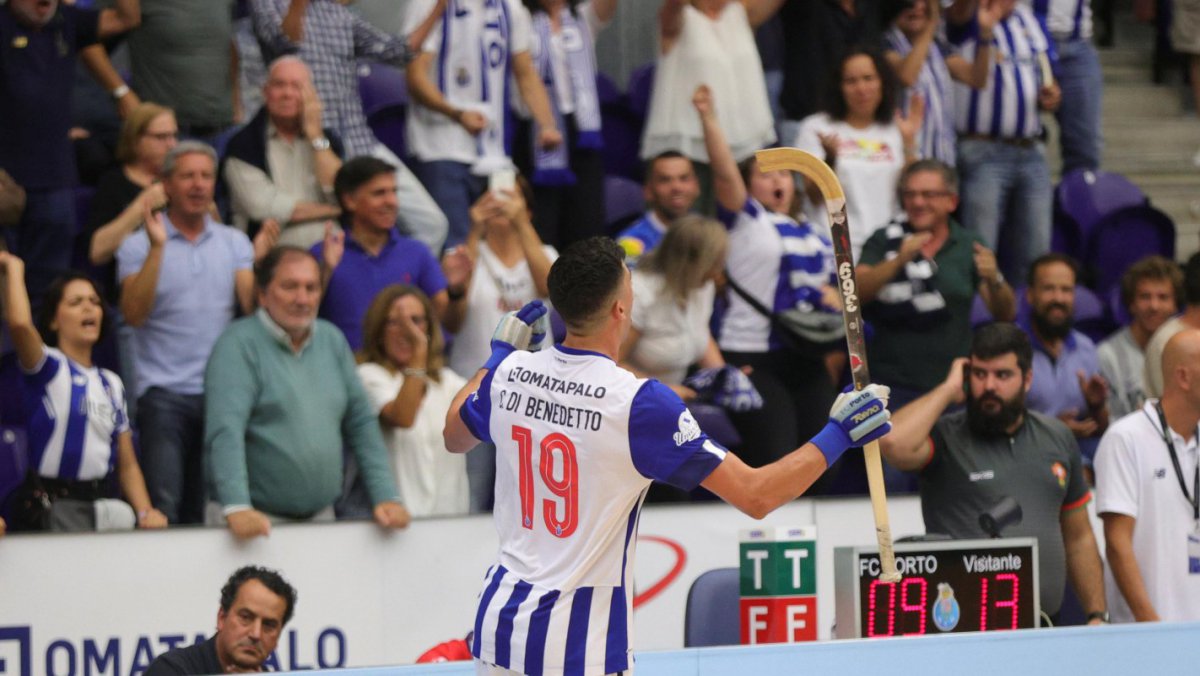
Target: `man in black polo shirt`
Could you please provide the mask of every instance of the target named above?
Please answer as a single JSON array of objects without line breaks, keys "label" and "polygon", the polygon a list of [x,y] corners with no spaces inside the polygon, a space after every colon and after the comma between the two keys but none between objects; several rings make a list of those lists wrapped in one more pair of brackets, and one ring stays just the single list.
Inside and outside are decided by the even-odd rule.
[{"label": "man in black polo shirt", "polygon": [[217,632],[205,642],[182,648],[177,648],[159,656],[145,671],[145,676],[174,676],[253,672],[261,671],[263,664],[274,650],[284,627],[292,616],[296,600],[296,592],[276,571],[247,565],[236,571],[222,588],[220,607],[217,616]]},{"label": "man in black polo shirt", "polygon": [[[1013,323],[997,322],[981,326],[973,336],[969,358],[955,360],[944,383],[894,414],[892,433],[880,440],[882,453],[890,464],[907,471],[920,471],[920,491],[926,531],[961,538],[985,537],[978,517],[1006,497],[1013,497],[1022,507],[1023,521],[1006,529],[1005,536],[1035,536],[1038,540],[1041,608],[1052,618],[1059,612],[1068,575],[1090,623],[1107,621],[1101,559],[1085,506],[1092,498],[1082,471],[1082,461],[1073,435],[1060,420],[1026,409],[1025,396],[1032,383],[1032,347],[1025,332]],[[965,401],[967,409],[942,416],[946,407]]]},{"label": "man in black polo shirt", "polygon": [[27,201],[19,223],[4,232],[10,250],[26,261],[26,284],[36,303],[54,276],[69,267],[75,224],[74,198],[71,190],[77,180],[74,156],[68,133],[72,118],[72,92],[77,54],[85,47],[137,26],[140,21],[140,0],[115,0],[113,8],[96,11],[59,4],[58,0],[10,0],[0,8],[0,112],[0,166],[26,191]]}]

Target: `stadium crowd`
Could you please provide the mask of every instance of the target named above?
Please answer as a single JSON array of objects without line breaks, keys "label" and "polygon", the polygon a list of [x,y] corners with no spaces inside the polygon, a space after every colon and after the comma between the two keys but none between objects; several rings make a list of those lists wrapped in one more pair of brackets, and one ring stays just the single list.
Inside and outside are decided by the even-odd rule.
[{"label": "stadium crowd", "polygon": [[[1044,120],[1057,119],[1064,170],[1100,170],[1100,78],[1088,0],[662,0],[653,85],[640,120],[641,145],[615,164],[594,42],[618,11],[619,0],[408,0],[402,36],[372,27],[341,0],[6,0],[0,11],[0,298],[3,308],[1,423],[22,433],[21,475],[0,511],[9,530],[89,530],[208,523],[253,538],[279,522],[372,518],[383,528],[402,528],[414,517],[490,511],[496,447],[483,443],[464,457],[444,452],[440,425],[455,393],[484,363],[500,316],[547,295],[547,277],[559,251],[596,234],[615,237],[634,272],[633,329],[619,361],[638,375],[659,378],[693,407],[701,424],[753,467],[776,461],[815,433],[848,377],[838,278],[823,197],[816,185],[785,172],[760,171],[753,152],[776,144],[806,149],[832,166],[845,190],[872,371],[907,422],[927,408],[911,447],[952,434],[932,427],[943,409],[1015,405],[1062,447],[1063,514],[1086,504],[1093,483],[1121,565],[1143,544],[1132,528],[1137,500],[1129,423],[1163,396],[1172,422],[1200,418],[1200,379],[1194,336],[1168,345],[1175,333],[1200,328],[1200,254],[1182,267],[1159,255],[1125,269],[1113,312],[1125,321],[1080,323],[1092,265],[1052,251],[1054,207]],[[606,168],[639,160],[645,211],[623,221],[606,212]],[[385,85],[406,96],[403,121],[386,128],[359,88],[361,63],[396,76]],[[928,455],[889,455],[888,489],[914,492],[947,472]],[[847,453],[813,489],[818,495],[866,492],[862,456]],[[1029,359],[1011,338],[994,353],[972,351],[973,329],[988,320],[1016,323],[1028,337]],[[975,364],[1010,352],[1026,385],[998,395]],[[1150,604],[1126,566],[1117,580],[1139,619]],[[652,493],[663,500],[711,499],[699,490]],[[126,44],[132,69],[121,73],[108,56]],[[1177,442],[1195,467],[1196,435],[1181,434]],[[783,34],[773,52],[755,34]],[[252,28],[254,40],[238,39],[239,20]],[[1093,585],[1082,598],[1103,613]]]}]

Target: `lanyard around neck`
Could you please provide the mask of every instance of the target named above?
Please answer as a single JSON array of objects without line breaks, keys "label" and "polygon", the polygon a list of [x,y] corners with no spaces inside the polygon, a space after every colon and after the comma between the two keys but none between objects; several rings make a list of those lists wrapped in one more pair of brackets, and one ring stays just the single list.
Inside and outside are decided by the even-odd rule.
[{"label": "lanyard around neck", "polygon": [[[1155,402],[1155,406],[1161,426],[1161,432],[1171,458],[1174,470],[1185,499],[1189,502],[1193,509],[1193,516],[1196,521],[1200,523],[1200,462],[1197,462],[1196,469],[1194,474],[1192,491],[1189,493],[1183,474],[1180,461],[1171,435],[1171,431],[1167,424],[1164,411],[1160,402]],[[1200,436],[1200,426],[1196,433]]]}]

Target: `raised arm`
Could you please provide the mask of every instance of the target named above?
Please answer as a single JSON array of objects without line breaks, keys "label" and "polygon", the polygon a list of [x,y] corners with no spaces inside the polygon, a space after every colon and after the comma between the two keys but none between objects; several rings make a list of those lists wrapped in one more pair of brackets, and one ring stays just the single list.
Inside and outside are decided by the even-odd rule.
[{"label": "raised arm", "polygon": [[928,20],[924,30],[912,41],[909,53],[903,56],[896,52],[889,50],[886,55],[888,61],[895,71],[900,82],[906,87],[911,87],[916,83],[923,66],[933,45],[940,21],[940,0],[926,0]]},{"label": "raised arm", "polygon": [[119,116],[123,119],[135,108],[141,103],[139,98],[126,84],[113,65],[103,45],[95,44],[81,50],[79,57],[95,81],[103,87],[106,92],[115,93],[123,87],[124,91],[120,97],[115,100]]},{"label": "raised arm", "polygon": [[249,5],[254,33],[259,42],[263,47],[263,58],[267,63],[285,54],[295,53],[298,49],[298,44],[303,36],[303,17],[308,5],[309,0],[291,0],[286,12],[281,14],[275,4],[275,0],[249,0]]},{"label": "raised arm", "polygon": [[746,11],[749,23],[752,29],[756,29],[760,26],[768,21],[777,13],[784,3],[784,0],[741,0]]},{"label": "raised arm", "polygon": [[114,0],[112,8],[102,9],[99,15],[98,32],[98,39],[103,40],[136,28],[141,22],[140,0]]},{"label": "raised arm", "polygon": [[299,43],[303,40],[304,17],[307,8],[309,4],[309,0],[291,0],[287,11],[283,17],[280,25],[283,33],[288,39],[294,43]]},{"label": "raised arm", "polygon": [[688,3],[687,0],[664,0],[659,12],[659,30],[660,54],[664,55],[670,52],[683,29],[684,15],[684,10]]},{"label": "raised arm", "polygon": [[978,288],[978,292],[986,305],[993,318],[999,321],[1015,321],[1017,305],[1014,291],[1000,273],[994,252],[977,241],[974,245],[974,263],[981,280]]},{"label": "raised arm", "polygon": [[22,260],[10,252],[0,251],[0,273],[3,273],[3,301],[4,319],[16,350],[19,363],[24,370],[31,370],[37,367],[43,357],[44,343],[34,324],[30,303],[24,279],[25,267]]},{"label": "raised arm", "polygon": [[991,47],[994,35],[994,29],[1000,18],[999,4],[997,0],[980,0],[976,15],[978,33],[973,61],[967,62],[962,56],[955,54],[946,57],[946,65],[953,78],[976,89],[986,88],[991,69],[992,52]]},{"label": "raised arm", "polygon": [[151,211],[160,209],[167,203],[161,184],[155,183],[145,188],[117,217],[103,225],[94,232],[89,244],[89,258],[93,265],[103,265],[112,261],[122,242],[138,228],[142,221],[147,205]]},{"label": "raised arm", "polygon": [[872,384],[860,391],[843,393],[834,402],[829,422],[812,440],[776,462],[757,469],[748,466],[733,454],[728,454],[718,467],[702,482],[703,486],[751,517],[759,519],[804,493],[813,482],[849,448],[862,445],[886,435],[890,429],[886,407],[887,388]]},{"label": "raised arm", "polygon": [[701,85],[694,91],[693,104],[699,114],[710,164],[712,170],[714,191],[718,204],[727,211],[736,213],[742,209],[747,199],[747,188],[717,118],[711,92],[706,85]]},{"label": "raised arm", "polygon": [[153,308],[166,239],[166,233],[161,214],[151,212],[147,204],[143,204],[143,220],[149,243],[149,248],[141,267],[137,272],[126,277],[121,281],[120,308],[127,323],[137,328],[144,324]]},{"label": "raised arm", "polygon": [[892,432],[881,440],[880,447],[882,454],[892,466],[903,471],[917,470],[925,466],[932,456],[933,451],[929,438],[934,426],[945,409],[952,404],[961,403],[965,397],[963,390],[963,379],[968,359],[960,358],[952,362],[949,373],[943,383],[926,394],[895,412],[892,422]]},{"label": "raised arm", "polygon": [[552,262],[546,254],[544,245],[531,221],[529,210],[520,190],[515,190],[505,196],[509,198],[503,202],[502,209],[513,224],[515,233],[529,267],[530,273],[534,283],[537,297],[549,297],[548,277]]}]

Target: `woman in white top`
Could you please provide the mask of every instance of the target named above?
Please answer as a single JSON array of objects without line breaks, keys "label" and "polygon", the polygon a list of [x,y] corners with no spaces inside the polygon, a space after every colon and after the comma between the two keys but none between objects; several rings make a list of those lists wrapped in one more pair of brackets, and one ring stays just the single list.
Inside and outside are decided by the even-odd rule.
[{"label": "woman in white top", "polygon": [[[563,135],[563,144],[551,150],[538,149],[532,140],[538,138],[536,121],[530,120],[520,125],[513,155],[517,164],[533,183],[536,197],[534,221],[543,240],[561,248],[577,240],[605,234],[604,167],[600,104],[596,86],[597,69],[594,42],[597,35],[610,21],[616,10],[617,0],[523,0],[531,16],[531,56],[535,67],[546,86],[551,110]],[[520,113],[521,101],[513,100]]]},{"label": "woman in white top", "polygon": [[[71,531],[122,528],[166,528],[167,518],[152,506],[132,442],[122,383],[116,373],[94,366],[93,350],[107,329],[104,305],[94,282],[79,273],[69,273],[55,281],[46,291],[35,327],[24,282],[24,262],[10,253],[0,251],[0,270],[6,278],[2,300],[4,318],[24,376],[25,400],[37,403],[28,411],[29,473],[26,483],[17,489],[13,529]],[[122,492],[130,505],[106,500],[108,476],[115,471]],[[45,492],[52,502],[47,514],[36,509],[36,492]]]},{"label": "woman in white top", "polygon": [[641,157],[646,160],[671,149],[681,152],[697,163],[703,194],[697,207],[700,211],[712,213],[710,174],[703,133],[691,104],[692,95],[698,86],[706,85],[712,90],[722,128],[736,160],[740,162],[776,140],[773,121],[760,58],[754,38],[754,30],[773,16],[782,4],[782,0],[665,0],[659,14],[659,53],[652,92],[641,147]]},{"label": "woman in white top", "polygon": [[446,451],[442,437],[445,416],[454,396],[467,381],[444,366],[441,330],[430,318],[434,316],[430,300],[421,290],[409,285],[390,285],[377,295],[364,318],[364,340],[357,373],[378,416],[402,498],[412,516],[459,515],[468,513],[469,496],[465,457]]},{"label": "woman in white top", "polygon": [[[888,223],[897,211],[897,179],[906,163],[919,158],[915,140],[923,119],[924,101],[917,95],[911,99],[907,115],[897,112],[897,85],[891,69],[878,51],[861,46],[851,48],[836,68],[827,97],[826,111],[803,119],[794,145],[823,159],[835,170],[845,193],[853,256],[857,260],[863,244],[876,229]],[[823,198],[811,182],[806,190],[813,208],[810,213],[815,223],[828,223]]]},{"label": "woman in white top", "polygon": [[728,238],[723,226],[717,221],[692,214],[676,220],[666,232],[661,243],[649,254],[642,258],[632,274],[633,294],[632,326],[620,352],[621,365],[640,376],[656,378],[670,387],[686,401],[694,399],[697,393],[682,384],[689,366],[696,363],[702,368],[718,368],[726,364],[709,329],[715,293],[715,282],[723,273]]},{"label": "woman in white top", "polygon": [[[547,277],[558,252],[553,247],[543,244],[532,222],[532,190],[524,178],[518,175],[516,191],[487,191],[470,209],[471,225],[466,244],[468,254],[474,262],[467,284],[467,307],[465,317],[450,354],[450,366],[459,376],[470,379],[491,355],[490,342],[493,331],[505,313],[518,310],[533,299],[548,299]],[[471,512],[490,511],[495,478],[495,450],[491,444],[482,444],[466,456],[471,485]]]}]

